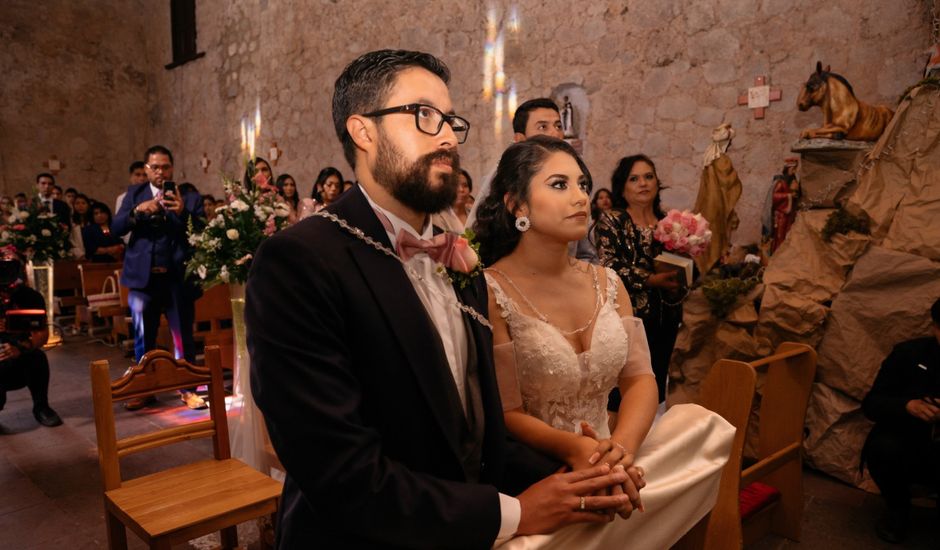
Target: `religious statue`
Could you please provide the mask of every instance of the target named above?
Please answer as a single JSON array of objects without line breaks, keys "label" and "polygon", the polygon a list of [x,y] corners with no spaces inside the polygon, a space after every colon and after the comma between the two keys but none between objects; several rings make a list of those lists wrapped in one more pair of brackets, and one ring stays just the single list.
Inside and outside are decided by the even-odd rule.
[{"label": "religious statue", "polygon": [[574,130],[574,112],[573,107],[569,100],[569,96],[564,96],[564,104],[560,115],[563,133],[565,139],[576,138],[577,135]]},{"label": "religious statue", "polygon": [[731,241],[731,234],[739,226],[739,219],[734,209],[742,193],[742,184],[730,159],[726,153],[734,136],[734,131],[728,123],[716,127],[712,133],[712,144],[707,148],[703,160],[703,168],[699,190],[693,210],[701,214],[709,223],[712,234],[712,239],[707,249],[694,259],[698,268],[703,274],[711,270],[726,251]]},{"label": "religious statue", "polygon": [[880,105],[870,105],[857,99],[851,85],[843,76],[830,72],[829,65],[823,70],[821,62],[817,62],[816,70],[809,78],[801,90],[798,100],[799,111],[807,111],[813,106],[820,106],[825,114],[823,127],[803,130],[800,138],[826,138],[842,140],[877,141],[895,113],[889,107]]},{"label": "religious statue", "polygon": [[800,187],[796,174],[796,170],[799,160],[796,156],[786,159],[782,174],[774,175],[771,204],[772,216],[772,227],[770,235],[770,254],[774,253],[784,241],[796,218]]}]

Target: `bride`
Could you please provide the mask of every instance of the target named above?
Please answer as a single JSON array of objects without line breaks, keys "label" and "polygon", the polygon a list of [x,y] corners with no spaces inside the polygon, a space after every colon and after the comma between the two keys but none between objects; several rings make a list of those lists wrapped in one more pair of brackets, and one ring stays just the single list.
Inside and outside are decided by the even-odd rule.
[{"label": "bride", "polygon": [[[695,405],[674,406],[653,426],[658,394],[642,322],[633,316],[629,296],[616,272],[568,257],[568,243],[584,238],[588,231],[591,178],[588,169],[569,144],[557,139],[538,137],[512,145],[502,156],[489,193],[480,206],[475,226],[490,293],[489,311],[494,335],[494,356],[507,429],[514,437],[578,470],[604,463],[627,470],[628,480],[615,491],[626,493],[631,500],[616,512],[628,522],[616,522],[602,529],[578,525],[547,537],[518,537],[505,547],[522,548],[571,545],[602,548],[629,543],[632,548],[669,547],[710,510],[716,496],[721,469],[729,453],[734,429],[717,415]],[[624,396],[617,414],[607,416],[607,394],[616,386]]]}]

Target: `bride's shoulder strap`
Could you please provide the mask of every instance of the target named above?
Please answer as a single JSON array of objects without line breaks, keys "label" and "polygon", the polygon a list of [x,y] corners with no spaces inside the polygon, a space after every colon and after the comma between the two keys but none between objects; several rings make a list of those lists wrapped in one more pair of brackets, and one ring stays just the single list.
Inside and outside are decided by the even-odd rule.
[{"label": "bride's shoulder strap", "polygon": [[484,270],[484,277],[489,287],[492,291],[497,304],[502,311],[507,312],[514,312],[516,308],[512,300],[501,287],[493,274],[496,273],[504,276],[501,271],[494,268],[488,268]]},{"label": "bride's shoulder strap", "polygon": [[607,276],[606,287],[607,301],[617,308],[617,292],[620,280],[619,276],[613,268],[609,267],[604,268]]}]

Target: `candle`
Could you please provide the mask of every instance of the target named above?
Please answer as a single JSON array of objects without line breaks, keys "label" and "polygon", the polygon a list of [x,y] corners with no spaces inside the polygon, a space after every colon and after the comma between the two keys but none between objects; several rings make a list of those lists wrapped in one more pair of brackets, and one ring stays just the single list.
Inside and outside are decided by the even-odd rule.
[{"label": "candle", "polygon": [[508,116],[511,120],[514,116],[515,112],[517,108],[517,94],[515,84],[511,83],[509,90],[507,105]]},{"label": "candle", "polygon": [[255,137],[260,137],[261,127],[260,97],[256,101],[255,123],[254,127],[255,133],[254,132]]},{"label": "candle", "polygon": [[249,121],[248,126],[248,130],[249,160],[254,162],[255,156],[255,148],[256,130],[253,123]]},{"label": "candle", "polygon": [[503,119],[503,93],[497,90],[495,97],[494,129],[494,133],[497,139],[501,139]]},{"label": "candle", "polygon": [[512,5],[510,13],[510,17],[508,27],[511,32],[516,33],[520,30],[520,23],[517,5]]},{"label": "candle", "polygon": [[494,57],[494,48],[492,44],[485,45],[484,56],[483,96],[487,100],[492,99],[493,89]]},{"label": "candle", "polygon": [[245,117],[241,117],[241,150],[242,154],[245,154],[247,150],[247,130],[246,121]]}]

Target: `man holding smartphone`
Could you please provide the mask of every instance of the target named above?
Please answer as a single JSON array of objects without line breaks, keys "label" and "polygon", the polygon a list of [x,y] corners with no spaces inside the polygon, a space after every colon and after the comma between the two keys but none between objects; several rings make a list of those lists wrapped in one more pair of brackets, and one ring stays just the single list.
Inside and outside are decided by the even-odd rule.
[{"label": "man holding smartphone", "polygon": [[[149,148],[144,156],[148,182],[129,186],[121,206],[112,223],[112,231],[119,237],[130,234],[120,283],[129,289],[129,303],[133,318],[135,359],[138,363],[146,352],[154,349],[161,314],[165,314],[171,333],[176,357],[192,362],[195,354],[193,336],[194,304],[200,293],[196,286],[185,279],[185,263],[190,255],[187,233],[188,221],[192,221],[197,230],[201,228],[205,220],[201,197],[196,193],[179,191],[173,180],[173,155],[166,147],[156,145]],[[192,409],[206,408],[206,404],[193,390],[183,390],[180,398]],[[136,410],[156,400],[131,400],[125,403],[128,409]]]},{"label": "man holding smartphone", "polygon": [[911,485],[916,484],[926,485],[936,492],[940,486],[940,298],[931,307],[931,336],[907,341],[897,345],[883,363],[872,387],[862,404],[865,415],[875,423],[862,451],[862,462],[866,464],[887,505],[886,517],[876,528],[877,535],[887,542],[898,543],[905,539],[911,500]]}]

